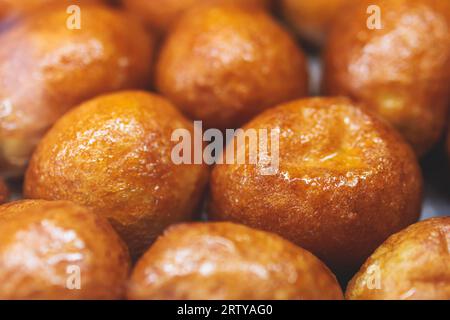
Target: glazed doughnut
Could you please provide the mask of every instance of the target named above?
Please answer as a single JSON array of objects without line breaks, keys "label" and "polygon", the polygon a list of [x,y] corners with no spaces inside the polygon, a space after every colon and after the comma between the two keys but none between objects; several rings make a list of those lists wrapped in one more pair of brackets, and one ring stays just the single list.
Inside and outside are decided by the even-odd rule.
[{"label": "glazed doughnut", "polygon": [[[331,95],[342,94],[364,103],[395,126],[411,144],[419,156],[424,155],[442,136],[449,106],[450,60],[450,0],[366,0],[357,5],[349,7],[346,14],[339,17],[335,22],[327,44],[324,60],[325,64],[324,86],[326,93]],[[381,29],[367,29],[368,16],[367,11],[369,4],[379,6],[381,14]]]},{"label": "glazed doughnut", "polygon": [[310,253],[273,234],[255,230],[240,225],[228,223],[194,223],[174,226],[168,229],[145,254],[138,263],[131,277],[128,290],[128,299],[211,299],[215,300],[232,299],[260,299],[342,299],[342,292],[334,276],[325,265]]},{"label": "glazed doughnut", "polygon": [[421,221],[392,236],[379,247],[370,257],[348,285],[346,295],[348,299],[381,300],[424,300],[450,300],[450,217],[440,217]]},{"label": "glazed doughnut", "polygon": [[263,110],[276,104],[306,95],[308,84],[305,57],[290,35],[283,29],[264,11],[250,7],[246,8],[230,5],[200,6],[186,13],[169,35],[162,49],[157,63],[156,80],[157,89],[191,118],[203,121],[205,127],[222,129],[238,127]]},{"label": "glazed doughnut", "polygon": [[126,247],[107,221],[83,207],[64,201],[24,200],[0,206],[0,299],[117,299],[123,297],[125,282],[128,276],[130,261]]},{"label": "glazed doughnut", "polygon": [[207,179],[208,171],[206,165],[176,165],[173,161],[171,153],[175,143],[170,140],[174,130],[184,129],[192,133],[193,125],[182,116],[174,107],[163,98],[149,93],[137,91],[125,91],[102,96],[88,101],[72,110],[58,121],[39,144],[27,170],[24,185],[25,197],[52,200],[70,200],[93,209],[97,213],[109,218],[112,224],[128,245],[133,258],[137,257],[146,250],[153,240],[170,224],[191,219],[192,213],[196,210]]},{"label": "glazed doughnut", "polygon": [[[210,188],[211,195],[209,213],[211,219],[233,221],[279,234],[316,255],[340,276],[346,276],[359,268],[366,258],[390,235],[417,221],[421,210],[422,192],[422,179],[420,169],[413,152],[396,131],[368,111],[358,107],[345,98],[311,98],[291,102],[268,110],[244,126],[244,130],[265,130],[278,132],[279,158],[278,170],[263,175],[264,163],[250,164],[229,163],[216,165],[212,174]],[[227,152],[237,145],[236,150],[242,150],[248,160],[252,156],[265,159],[266,155],[236,139],[226,147]]]},{"label": "glazed doughnut", "polygon": [[83,4],[80,29],[69,29],[66,24],[69,16],[66,12],[66,6],[50,6],[26,17],[0,35],[0,170],[1,174],[18,175],[22,174],[34,147],[51,125],[70,108],[99,94],[126,88],[138,88],[148,86],[150,82],[153,45],[152,40],[141,25],[127,18],[124,14],[107,7]]},{"label": "glazed doughnut", "polygon": [[121,0],[125,8],[142,19],[150,29],[162,34],[166,33],[175,22],[188,10],[196,6],[208,3],[228,3],[242,5],[252,6],[269,9],[271,5],[271,0],[164,0],[164,2],[157,0]]}]

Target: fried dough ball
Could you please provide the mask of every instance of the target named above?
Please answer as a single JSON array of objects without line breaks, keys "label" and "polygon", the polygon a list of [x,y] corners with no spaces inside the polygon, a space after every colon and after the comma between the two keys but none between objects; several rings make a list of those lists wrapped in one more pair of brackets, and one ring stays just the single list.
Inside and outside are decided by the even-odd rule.
[{"label": "fried dough ball", "polygon": [[24,200],[0,206],[0,299],[115,299],[123,297],[130,264],[129,257],[126,247],[106,219],[96,215],[86,208],[64,201]]},{"label": "fried dough ball", "polygon": [[107,7],[86,5],[82,7],[81,30],[69,30],[66,25],[68,16],[63,5],[39,11],[16,24],[0,36],[0,172],[6,174],[21,174],[35,146],[49,127],[70,108],[101,93],[127,88],[145,87],[150,80],[151,59],[153,46],[151,38],[140,25],[134,22],[121,13]]},{"label": "fried dough ball", "polygon": [[[422,179],[419,167],[413,151],[393,129],[373,115],[357,107],[345,98],[313,98],[295,101],[269,110],[254,119],[243,128],[249,137],[252,130],[266,130],[268,136],[278,131],[278,165],[274,166],[276,155],[269,146],[267,153],[257,145],[250,149],[250,144],[236,138],[227,147],[226,152],[237,145],[234,155],[245,154],[245,165],[235,161],[216,165],[211,176],[211,188],[210,217],[214,219],[233,221],[279,234],[316,255],[340,276],[348,276],[348,272],[355,271],[373,251],[379,245],[390,235],[417,221],[421,210],[422,190]],[[263,160],[272,157],[272,172],[264,171],[270,164]],[[251,156],[261,160],[257,165],[250,163]],[[277,141],[270,137],[270,144]]]},{"label": "fried dough ball", "polygon": [[261,111],[278,103],[290,100],[307,94],[307,76],[305,59],[301,50],[295,43],[288,33],[284,30],[264,11],[252,8],[244,8],[230,5],[204,6],[192,10],[184,16],[169,35],[159,57],[156,76],[157,88],[185,113],[192,118],[203,121],[206,127],[223,129],[234,128],[239,126]]},{"label": "fried dough ball", "polygon": [[187,11],[196,6],[211,3],[228,3],[240,5],[253,6],[260,8],[270,8],[271,0],[166,0],[162,2],[159,0],[122,0],[125,7],[131,12],[138,16],[153,30],[155,30],[160,33],[166,33],[171,25],[177,22],[178,19]]},{"label": "fried dough ball", "polygon": [[99,97],[86,102],[61,118],[48,133],[41,142],[34,153],[25,177],[24,194],[30,198],[39,198],[51,200],[70,200],[94,209],[98,213],[109,218],[112,224],[128,245],[133,259],[145,251],[151,243],[168,225],[189,219],[192,213],[196,209],[208,175],[208,168],[203,165],[177,165],[172,161],[171,153],[175,143],[171,141],[171,135],[176,130],[187,130],[192,133],[193,126],[169,103],[161,97],[144,92],[130,91],[116,93]]},{"label": "fried dough ball", "polygon": [[345,13],[344,9],[348,4],[357,1],[355,0],[281,0],[280,4],[282,15],[295,30],[299,35],[314,44],[319,45],[323,43],[328,33],[331,28],[333,19],[340,14],[344,15]]},{"label": "fried dough ball", "polygon": [[0,204],[4,203],[8,200],[9,196],[9,190],[3,179],[0,178]]},{"label": "fried dough ball", "polygon": [[[327,93],[332,95],[341,94],[349,96],[357,101],[362,101],[395,126],[411,144],[419,156],[424,155],[440,138],[443,132],[449,102],[450,64],[450,0],[371,0],[352,7],[333,24],[333,29],[330,35],[325,55],[325,74],[324,87]],[[366,12],[369,5],[378,5],[381,11],[381,29],[369,30],[367,24],[369,16]]]},{"label": "fried dough ball", "polygon": [[127,296],[131,299],[212,299],[216,300],[267,299],[342,299],[342,292],[334,276],[324,264],[309,252],[275,235],[232,223],[194,223],[174,226],[168,229],[143,256],[134,270],[130,281]]},{"label": "fried dough ball", "polygon": [[379,247],[365,263],[361,269],[350,282],[346,293],[347,299],[382,300],[424,300],[450,300],[450,216],[429,219],[419,222],[392,236]]}]

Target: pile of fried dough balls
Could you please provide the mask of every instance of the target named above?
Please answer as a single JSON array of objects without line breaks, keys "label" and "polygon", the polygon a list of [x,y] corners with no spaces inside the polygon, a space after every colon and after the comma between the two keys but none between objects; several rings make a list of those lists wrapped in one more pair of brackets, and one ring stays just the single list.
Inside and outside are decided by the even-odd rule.
[{"label": "pile of fried dough balls", "polygon": [[[446,146],[450,155],[450,132],[446,134],[450,94],[450,2],[446,0],[276,0],[121,0],[0,0],[0,171],[6,182],[0,180],[0,299],[344,299],[450,299],[450,216],[450,212],[419,222],[422,205],[423,183],[419,160],[433,149]],[[237,162],[209,165],[202,162],[177,163],[173,160],[174,132],[180,130],[192,138],[195,134],[194,120],[201,120],[205,129],[237,129],[278,132],[278,169],[268,175],[261,163]],[[307,56],[299,43],[322,51],[324,70],[322,87],[323,97],[308,97],[310,91]],[[249,159],[266,159],[269,151],[251,147],[247,140],[235,134],[222,155],[240,151]],[[7,190],[24,182],[21,196]],[[193,141],[191,153],[200,146]]]}]

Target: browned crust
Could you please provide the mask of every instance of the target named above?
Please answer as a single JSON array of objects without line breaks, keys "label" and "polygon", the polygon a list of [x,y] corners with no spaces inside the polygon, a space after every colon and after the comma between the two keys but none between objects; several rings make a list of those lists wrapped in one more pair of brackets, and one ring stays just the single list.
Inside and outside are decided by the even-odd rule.
[{"label": "browned crust", "polygon": [[24,193],[26,197],[53,200],[70,200],[89,207],[110,220],[112,224],[129,246],[131,254],[135,258],[145,251],[154,239],[171,223],[189,220],[197,206],[207,180],[208,170],[204,165],[177,165],[172,161],[171,152],[177,142],[171,141],[171,134],[177,129],[193,130],[193,125],[188,121],[165,99],[159,96],[141,91],[125,91],[98,97],[85,103],[69,112],[56,123],[40,143],[30,162],[25,178]]},{"label": "browned crust", "polygon": [[[330,35],[324,57],[325,67],[324,89],[330,95],[345,95],[362,102],[382,116],[395,126],[411,144],[419,156],[425,154],[441,138],[446,120],[449,103],[450,63],[450,2],[446,0],[379,0],[373,1],[365,0],[347,10],[333,25],[333,30]],[[367,9],[369,4],[379,6],[381,10],[382,30],[369,30],[367,26]]]},{"label": "browned crust", "polygon": [[[130,264],[129,255],[125,246],[106,219],[96,215],[87,209],[66,201],[23,200],[0,206],[0,299],[118,299],[123,297],[124,284],[128,276]],[[78,266],[80,273],[81,285],[80,289],[69,290],[67,286],[69,276],[73,273],[68,273],[68,267]]]},{"label": "browned crust", "polygon": [[238,127],[260,112],[276,104],[307,95],[308,88],[306,60],[302,52],[290,35],[265,12],[251,7],[244,8],[231,5],[201,6],[190,11],[181,18],[167,38],[162,48],[157,64],[156,79],[157,89],[166,96],[189,117],[204,122],[205,127],[222,129]]}]

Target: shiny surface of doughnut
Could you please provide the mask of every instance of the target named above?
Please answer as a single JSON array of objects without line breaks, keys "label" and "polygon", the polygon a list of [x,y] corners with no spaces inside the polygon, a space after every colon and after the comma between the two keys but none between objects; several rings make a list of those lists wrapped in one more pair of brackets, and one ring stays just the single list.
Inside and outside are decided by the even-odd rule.
[{"label": "shiny surface of doughnut", "polygon": [[319,45],[323,43],[332,25],[332,22],[335,17],[339,15],[345,15],[346,13],[344,9],[347,4],[355,2],[355,0],[280,0],[280,6],[282,14],[287,21],[301,37],[311,42]]},{"label": "shiny surface of doughnut", "polygon": [[141,88],[149,85],[153,46],[151,37],[145,32],[142,26],[129,19],[120,12],[101,6],[83,5],[80,29],[68,29],[66,7],[62,5],[40,10],[22,20],[0,35],[0,171],[7,175],[21,174],[35,146],[49,127],[70,108],[101,93],[127,88]]},{"label": "shiny surface of doughnut", "polygon": [[156,86],[159,91],[166,96],[186,114],[191,118],[204,121],[205,126],[222,129],[238,127],[263,110],[276,104],[306,95],[308,86],[306,61],[304,55],[291,36],[264,11],[252,8],[245,8],[229,5],[220,6],[203,6],[192,10],[181,18],[166,40],[157,63]]},{"label": "shiny surface of doughnut", "polygon": [[96,215],[86,208],[64,201],[24,200],[0,206],[0,299],[118,299],[123,297],[125,284],[130,268],[129,255],[125,246],[106,219]]},{"label": "shiny surface of doughnut", "polygon": [[168,229],[155,243],[138,263],[131,277],[128,290],[128,298],[135,299],[336,299],[342,299],[342,292],[334,276],[325,265],[310,253],[275,235],[230,223],[197,223],[174,226]]},{"label": "shiny surface of doughnut", "polygon": [[[335,22],[326,47],[325,58],[325,70],[324,89],[330,95],[346,95],[358,101],[363,102],[395,126],[411,144],[418,155],[423,155],[435,144],[442,135],[447,116],[450,93],[450,0],[378,0],[374,1],[363,1],[360,5],[352,6]],[[368,19],[367,8],[369,4],[379,6],[381,14],[381,29],[370,30],[367,26]]]},{"label": "shiny surface of doughnut", "polygon": [[359,299],[370,300],[374,299],[415,300],[421,299],[432,300],[450,300],[450,217],[440,217],[421,221],[392,236],[379,247],[370,257],[348,285],[346,295],[347,299]]},{"label": "shiny surface of doughnut", "polygon": [[128,245],[133,258],[144,252],[155,238],[171,223],[188,220],[197,206],[207,179],[208,169],[202,165],[175,165],[170,155],[176,142],[171,142],[171,136],[175,129],[184,129],[192,133],[193,127],[166,99],[149,93],[137,91],[129,91],[105,95],[89,101],[74,109],[60,119],[39,144],[27,171],[24,186],[25,197],[53,200],[70,200],[94,209],[95,212],[107,217]]},{"label": "shiny surface of doughnut", "polygon": [[[338,274],[355,272],[368,256],[390,235],[417,221],[421,210],[422,196],[422,179],[419,166],[412,150],[392,128],[372,114],[356,106],[345,98],[311,98],[292,102],[268,110],[245,125],[243,129],[274,130],[279,131],[279,169],[274,175],[263,175],[264,164],[219,164],[213,169],[210,186],[211,196],[209,214],[212,219],[232,221],[279,234],[316,255]],[[236,147],[245,151],[246,159],[251,155],[265,157],[256,150],[251,150],[247,142]]]}]

